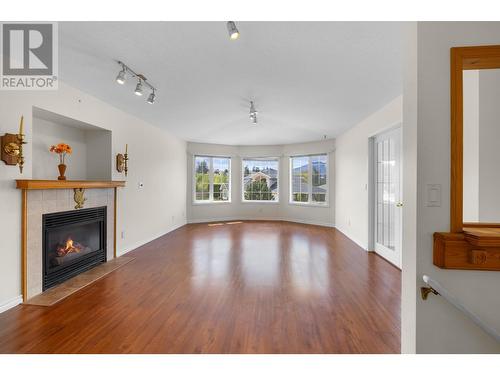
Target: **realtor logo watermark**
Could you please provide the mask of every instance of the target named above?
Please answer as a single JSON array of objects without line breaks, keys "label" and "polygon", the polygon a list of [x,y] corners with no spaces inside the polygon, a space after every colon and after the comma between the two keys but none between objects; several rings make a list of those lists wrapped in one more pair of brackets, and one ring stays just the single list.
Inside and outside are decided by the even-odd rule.
[{"label": "realtor logo watermark", "polygon": [[0,61],[0,89],[5,90],[53,90],[58,88],[58,42],[57,23],[1,23],[1,51],[2,55]]}]

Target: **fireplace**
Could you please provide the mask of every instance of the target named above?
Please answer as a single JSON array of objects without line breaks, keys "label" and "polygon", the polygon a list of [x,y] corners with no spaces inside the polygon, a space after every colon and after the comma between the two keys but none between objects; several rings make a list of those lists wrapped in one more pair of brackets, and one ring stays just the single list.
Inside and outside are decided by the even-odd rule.
[{"label": "fireplace", "polygon": [[93,208],[71,211],[43,214],[43,280],[42,291],[49,288],[96,266],[106,261],[106,207]]}]

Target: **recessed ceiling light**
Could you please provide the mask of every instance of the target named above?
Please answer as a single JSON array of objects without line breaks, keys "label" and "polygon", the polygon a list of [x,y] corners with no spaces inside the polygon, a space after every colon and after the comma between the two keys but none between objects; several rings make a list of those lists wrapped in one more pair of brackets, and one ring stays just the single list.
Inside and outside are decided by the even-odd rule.
[{"label": "recessed ceiling light", "polygon": [[229,35],[231,40],[235,40],[239,38],[239,32],[235,24],[236,23],[232,21],[228,21],[227,23],[227,27]]}]

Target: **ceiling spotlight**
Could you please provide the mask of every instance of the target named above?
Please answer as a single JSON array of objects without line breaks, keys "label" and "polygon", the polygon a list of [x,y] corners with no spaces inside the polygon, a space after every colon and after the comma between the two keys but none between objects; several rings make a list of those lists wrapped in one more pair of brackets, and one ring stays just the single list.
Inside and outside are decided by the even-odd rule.
[{"label": "ceiling spotlight", "polygon": [[119,84],[123,85],[125,83],[126,77],[125,78],[126,71],[124,66],[122,70],[122,72],[121,70],[116,78],[116,82]]},{"label": "ceiling spotlight", "polygon": [[134,92],[137,96],[142,96],[143,94],[142,82],[140,78],[136,86],[136,88]]},{"label": "ceiling spotlight", "polygon": [[152,91],[148,97],[147,102],[147,103],[152,104],[154,104],[156,97],[155,91],[153,89],[153,93]]},{"label": "ceiling spotlight", "polygon": [[239,32],[235,24],[236,23],[232,21],[228,21],[227,23],[227,27],[229,35],[231,40],[235,40],[239,38]]}]

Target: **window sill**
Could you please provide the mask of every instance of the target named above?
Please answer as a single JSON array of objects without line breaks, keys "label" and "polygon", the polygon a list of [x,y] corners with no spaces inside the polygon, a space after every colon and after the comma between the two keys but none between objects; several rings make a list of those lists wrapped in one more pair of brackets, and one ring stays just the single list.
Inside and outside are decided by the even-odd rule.
[{"label": "window sill", "polygon": [[195,206],[211,205],[228,204],[232,202],[230,201],[194,201],[193,200],[192,205]]},{"label": "window sill", "polygon": [[261,200],[252,201],[246,200],[242,200],[241,203],[244,204],[263,204],[270,205],[277,204],[281,203],[279,201]]},{"label": "window sill", "polygon": [[290,206],[291,205],[306,207],[311,207],[328,208],[330,207],[329,203],[323,204],[317,203],[299,202],[288,202]]}]

